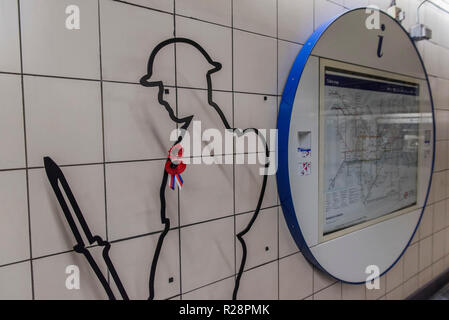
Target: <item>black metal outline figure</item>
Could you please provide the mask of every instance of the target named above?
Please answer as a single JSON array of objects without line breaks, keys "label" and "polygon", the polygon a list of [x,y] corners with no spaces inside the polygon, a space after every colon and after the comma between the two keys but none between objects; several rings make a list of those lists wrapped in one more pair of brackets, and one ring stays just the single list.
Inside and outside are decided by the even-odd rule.
[{"label": "black metal outline figure", "polygon": [[[77,243],[73,248],[75,252],[83,254],[105,290],[110,300],[116,299],[106,278],[90,253],[87,249],[85,243],[77,226],[75,220],[77,220],[90,245],[97,243],[98,247],[103,247],[102,255],[108,269],[123,299],[128,300],[128,296],[109,256],[109,251],[111,247],[110,243],[104,240],[98,235],[93,236],[90,230],[78,204],[64,175],[59,166],[49,157],[44,157],[44,164],[47,176],[71,230],[75,238]],[[65,199],[62,192],[64,192],[73,210],[75,216],[73,216]],[[58,181],[63,189],[61,191]]]},{"label": "black metal outline figure", "polygon": [[[77,243],[74,247],[75,252],[83,254],[104,288],[110,300],[116,299],[108,282],[90,253],[87,249],[80,232],[71,213],[68,205],[59,186],[59,181],[68,199],[76,217],[90,245],[98,244],[103,250],[102,255],[108,269],[123,299],[128,300],[128,296],[109,256],[110,243],[97,235],[93,236],[87,224],[64,175],[58,165],[49,157],[44,157],[44,163],[46,172],[51,185]],[[178,124],[182,124],[181,129],[187,130],[194,116],[193,115],[182,118],[176,117],[173,109],[168,102],[163,99],[164,85],[162,81],[149,81],[152,75],[154,62],[157,53],[165,46],[176,43],[182,43],[190,45],[197,49],[213,67],[206,73],[208,103],[219,115],[225,128],[240,137],[247,133],[255,132],[265,145],[266,169],[270,165],[268,161],[270,153],[265,139],[256,128],[248,128],[244,129],[232,128],[220,108],[212,99],[212,86],[211,75],[222,68],[221,63],[213,61],[208,53],[197,42],[184,38],[172,38],[162,42],[155,47],[150,55],[147,67],[148,73],[140,79],[141,86],[150,87],[158,87],[158,101],[167,111],[172,121]],[[149,280],[149,300],[154,300],[154,284],[157,265],[164,240],[170,228],[170,219],[166,217],[166,206],[165,191],[167,187],[168,174],[164,167],[163,175],[160,188],[160,202],[161,206],[160,213],[161,222],[164,226],[164,230],[160,233],[151,266]],[[243,236],[250,231],[260,211],[267,184],[267,174],[264,174],[263,182],[255,211],[246,227],[236,235],[242,247],[242,257],[238,273],[236,277],[232,298],[236,299],[247,256],[247,248]],[[173,145],[179,144],[184,137],[182,133]],[[176,168],[176,164],[172,163],[172,167]]]},{"label": "black metal outline figure", "polygon": [[[220,107],[212,100],[212,87],[211,74],[220,71],[222,67],[221,63],[212,60],[209,54],[195,41],[185,38],[171,38],[160,43],[151,52],[147,66],[147,74],[140,79],[141,86],[150,87],[158,87],[158,101],[167,111],[172,121],[178,124],[182,124],[180,128],[186,131],[195,115],[191,115],[183,118],[178,118],[175,114],[173,109],[167,101],[163,99],[164,89],[164,85],[162,81],[149,81],[153,74],[154,61],[157,54],[161,49],[171,44],[181,43],[190,45],[199,51],[213,68],[209,70],[206,75],[208,104],[218,113],[226,130],[231,130],[239,137],[249,132],[253,132],[257,134],[258,138],[262,140],[265,146],[265,153],[267,160],[264,168],[269,168],[269,149],[265,139],[256,128],[252,128],[240,129],[231,127]],[[164,239],[170,228],[170,219],[166,217],[166,207],[165,192],[168,178],[168,174],[164,168],[163,176],[160,188],[160,197],[161,209],[160,213],[161,219],[161,223],[164,224],[164,229],[160,235],[154,255],[150,271],[149,288],[150,295],[149,300],[154,299],[154,282],[158,259],[161,251]],[[236,279],[232,299],[236,300],[241,279],[246,261],[247,253],[247,248],[243,236],[249,232],[255,221],[260,211],[267,183],[267,174],[264,174],[263,181],[256,208],[252,217],[246,227],[240,232],[236,236],[242,247],[242,258]],[[184,136],[182,132],[173,146],[181,142]],[[177,165],[171,164],[175,167]]]}]

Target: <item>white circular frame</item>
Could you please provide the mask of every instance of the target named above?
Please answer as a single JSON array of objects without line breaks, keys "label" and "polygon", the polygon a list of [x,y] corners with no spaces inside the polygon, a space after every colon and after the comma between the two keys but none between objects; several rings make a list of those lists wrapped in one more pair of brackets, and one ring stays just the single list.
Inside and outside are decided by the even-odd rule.
[{"label": "white circular frame", "polygon": [[[284,90],[278,117],[278,161],[277,184],[283,212],[289,229],[297,245],[305,257],[318,268],[335,278],[344,282],[357,284],[365,282],[367,278],[366,268],[370,265],[378,266],[381,275],[390,270],[400,258],[413,238],[422,216],[428,198],[433,168],[435,148],[435,126],[433,106],[429,81],[423,62],[414,43],[402,26],[383,11],[378,11],[381,29],[368,29],[365,24],[368,18],[376,9],[359,8],[344,13],[330,20],[317,29],[304,45],[291,70]],[[420,123],[420,141],[423,142],[424,131],[431,132],[430,143],[426,146],[420,142],[420,148],[429,148],[420,153],[418,177],[419,185],[416,208],[412,211],[398,215],[393,214],[362,227],[335,233],[333,237],[323,238],[319,221],[319,153],[319,98],[320,64],[329,60],[381,72],[386,72],[416,79],[422,89],[420,93],[420,114],[429,121]],[[298,132],[311,132],[311,175],[298,177],[296,149]],[[380,38],[382,36],[381,57],[378,53]]]}]

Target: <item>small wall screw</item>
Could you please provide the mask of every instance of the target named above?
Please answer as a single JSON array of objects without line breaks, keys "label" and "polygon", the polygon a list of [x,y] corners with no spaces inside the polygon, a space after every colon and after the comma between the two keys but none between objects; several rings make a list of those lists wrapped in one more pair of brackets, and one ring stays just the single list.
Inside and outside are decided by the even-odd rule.
[{"label": "small wall screw", "polygon": [[170,277],[168,280],[169,283],[173,283],[174,279],[173,277]]}]

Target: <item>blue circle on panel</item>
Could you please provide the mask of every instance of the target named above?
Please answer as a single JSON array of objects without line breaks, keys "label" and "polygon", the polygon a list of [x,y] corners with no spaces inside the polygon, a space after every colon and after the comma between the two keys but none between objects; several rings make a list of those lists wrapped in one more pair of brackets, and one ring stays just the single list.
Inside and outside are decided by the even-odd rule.
[{"label": "blue circle on panel", "polygon": [[[308,39],[300,51],[294,62],[285,85],[281,100],[277,122],[278,138],[278,144],[277,148],[278,156],[278,166],[276,175],[278,192],[285,219],[290,232],[299,249],[306,259],[316,267],[328,275],[336,279],[345,283],[356,284],[361,284],[365,282],[351,282],[340,279],[329,273],[320,264],[314,256],[306,242],[302,233],[293,204],[289,173],[288,154],[288,147],[291,115],[299,82],[307,62],[315,46],[326,31],[335,21],[350,12],[367,8],[356,8],[358,9],[349,10],[331,19],[320,26],[315,31]],[[428,75],[421,56],[418,51],[414,42],[400,23],[386,14],[391,19],[396,22],[407,35],[415,50],[423,68],[429,94],[432,114],[433,136],[432,159],[431,172],[424,202],[418,222],[407,244],[398,257],[379,277],[383,275],[391,269],[399,260],[405,252],[413,238],[421,221],[429,196],[434,166],[435,154],[435,121],[433,100]]]}]

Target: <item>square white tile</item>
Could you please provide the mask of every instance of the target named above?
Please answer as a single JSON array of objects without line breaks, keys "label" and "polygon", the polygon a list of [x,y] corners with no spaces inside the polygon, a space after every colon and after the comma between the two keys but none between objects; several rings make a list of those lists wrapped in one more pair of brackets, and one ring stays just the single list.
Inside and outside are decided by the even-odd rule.
[{"label": "square white tile", "polygon": [[[180,208],[180,214],[181,224],[185,225],[226,216],[233,214],[233,167],[229,164],[192,164],[187,166],[186,170],[182,175],[184,182],[183,189],[179,192]],[[166,192],[174,192],[169,189]]]},{"label": "square white tile", "polygon": [[432,238],[431,236],[424,239],[419,242],[419,270],[421,271],[430,266],[432,262]]},{"label": "square white tile", "polygon": [[309,296],[313,293],[313,268],[305,259],[301,253],[298,253],[279,260],[279,293],[280,291],[279,299],[284,300],[296,300],[303,299]]},{"label": "square white tile", "polygon": [[315,0],[314,13],[314,28],[315,30],[324,23],[330,19],[344,12],[345,10],[343,6],[334,3],[326,0]]},{"label": "square white tile", "polygon": [[[278,254],[277,241],[277,208],[271,208],[269,209],[261,210],[258,216],[250,230],[247,234],[243,236],[247,249],[247,254],[245,266],[245,270],[249,269],[267,262],[277,259]],[[247,213],[236,217],[236,234],[237,234],[246,228],[250,220],[253,216],[253,213]],[[242,257],[242,247],[239,241],[237,239],[236,248],[236,269],[239,270]]]},{"label": "square white tile", "polygon": [[272,94],[277,94],[277,43],[275,39],[236,30],[234,33],[234,90],[241,92]]},{"label": "square white tile", "polygon": [[280,40],[278,44],[278,89],[279,89],[278,93],[282,94],[289,74],[296,58],[303,46],[297,44]]},{"label": "square white tile", "polygon": [[237,299],[242,300],[278,300],[278,263],[276,261],[271,263],[252,269],[243,273],[240,283]]},{"label": "square white tile", "polygon": [[[277,98],[274,96],[269,96],[235,93],[234,98],[235,126],[241,129],[252,128],[261,129],[260,133],[264,136],[270,151],[274,151],[276,143],[276,134],[274,129],[276,129],[277,109]],[[262,141],[257,141],[258,144],[261,143],[261,148],[256,151],[265,153],[265,147]],[[257,134],[249,132],[246,136],[254,135],[253,138],[257,138]],[[243,152],[251,152],[251,150],[247,149]],[[237,152],[241,152],[240,150],[236,150]]]},{"label": "square white tile", "polygon": [[445,140],[441,141],[437,141],[436,143],[435,162],[434,167],[434,171],[439,171],[447,169],[448,163],[448,153],[447,142],[448,141]]},{"label": "square white tile", "polygon": [[447,110],[449,107],[449,96],[448,98],[449,92],[448,94],[449,88],[449,81],[447,80],[431,76],[430,78],[429,76],[429,81],[431,86],[433,102],[434,104],[434,108],[439,109],[443,109]]},{"label": "square white tile", "polygon": [[[35,297],[36,300],[105,300],[108,298],[103,287],[85,258],[84,255],[73,252],[70,252],[39,259],[33,261],[34,287]],[[107,275],[107,268],[102,256],[102,248],[96,247],[89,250],[95,261],[105,276]],[[74,275],[73,267],[68,266],[76,266],[79,270],[79,289],[73,288],[68,290],[66,283],[68,278]]]},{"label": "square white tile", "polygon": [[[106,161],[141,160],[148,159],[165,158],[173,142],[170,142],[170,133],[176,129],[176,125],[170,118],[168,113],[163,105],[159,104],[157,96],[158,92],[158,88],[149,88],[134,84],[104,83],[103,93],[105,144],[105,151]],[[174,89],[169,89],[169,94],[164,94],[163,99],[169,103],[174,110],[176,109],[176,95]]]},{"label": "square white tile", "polygon": [[281,258],[299,251],[299,249],[296,244],[288,228],[282,209],[282,207],[279,207],[279,255]]},{"label": "square white tile", "polygon": [[181,250],[182,286],[183,292],[190,291],[200,287],[230,276],[235,273],[234,264],[234,217],[208,222],[186,227],[181,229]]},{"label": "square white tile", "polygon": [[433,250],[432,255],[432,260],[434,263],[443,258],[445,254],[446,236],[446,230],[441,230],[441,231],[434,233],[432,237],[432,242],[433,240],[432,246]]},{"label": "square white tile", "polygon": [[29,239],[28,207],[27,202],[27,191],[25,170],[20,170],[16,171],[8,171],[0,172],[0,261],[0,265],[16,262],[30,258]]},{"label": "square white tile", "polygon": [[304,43],[312,33],[314,28],[313,23],[314,5],[313,0],[298,1],[284,0],[278,0],[278,18],[279,38],[295,42]]},{"label": "square white tile", "polygon": [[[156,161],[135,162],[112,164],[106,165],[106,183],[108,218],[108,231],[110,239],[115,240],[162,230],[165,226],[161,223],[160,212],[161,208],[160,201],[160,189],[164,171],[165,161],[158,160]],[[178,224],[178,207],[177,192],[172,191],[167,184],[165,187],[166,211],[166,217],[170,219],[171,227],[176,227]]]},{"label": "square white tile", "polygon": [[232,277],[212,284],[190,292],[182,295],[184,300],[229,300],[232,298],[232,294],[234,289],[235,282],[234,277]]},{"label": "square white tile", "polygon": [[342,298],[342,293],[341,284],[342,283],[338,282],[331,286],[320,291],[314,294],[314,300],[341,300]]},{"label": "square white tile", "polygon": [[447,140],[448,136],[449,115],[449,111],[445,110],[444,110],[439,109],[435,110],[435,115],[436,135],[436,139],[437,141],[442,140]]},{"label": "square white tile", "polygon": [[19,22],[18,15],[17,0],[0,0],[0,52],[2,52],[0,59],[0,71],[7,72],[21,72],[20,59]]},{"label": "square white tile", "polygon": [[406,298],[408,297],[415,292],[418,288],[418,276],[416,275],[410,279],[403,284],[403,290],[404,298]]},{"label": "square white tile", "polygon": [[100,91],[100,86],[98,82],[27,76],[24,80],[26,120],[28,159],[29,166],[43,166],[43,156],[50,156],[60,165],[69,164],[92,163],[99,162],[103,160],[102,147],[102,125]]},{"label": "square white tile", "polygon": [[277,6],[276,0],[239,0],[233,2],[233,11],[234,27],[240,29],[254,32],[274,37],[276,37],[277,28],[276,27],[277,17],[276,19]]},{"label": "square white tile", "polygon": [[[263,168],[263,166],[255,164],[250,165],[236,164],[235,167],[235,207],[236,213],[240,213],[244,212],[253,211],[256,209],[263,181],[263,176],[259,174],[259,168]],[[271,175],[267,177],[267,183],[262,204],[262,208],[270,207],[276,205],[277,201],[277,194],[275,176]]]},{"label": "square white tile", "polygon": [[365,284],[355,285],[350,284],[342,283],[342,299],[345,300],[365,300],[366,296],[365,289]]},{"label": "square white tile", "polygon": [[432,265],[432,273],[433,279],[437,278],[439,276],[445,271],[446,271],[444,259],[440,259]]},{"label": "square white tile", "polygon": [[427,237],[432,234],[432,227],[433,221],[434,209],[435,205],[427,205],[425,209],[418,229],[419,233],[420,239]]},{"label": "square white tile", "polygon": [[231,4],[232,0],[184,0],[176,2],[176,14],[178,14],[203,20],[208,21],[219,24],[230,26],[231,24]]},{"label": "square white tile", "polygon": [[333,2],[339,5],[345,6],[343,5],[345,5],[345,1],[347,0],[332,0]]},{"label": "square white tile", "polygon": [[32,298],[31,273],[30,262],[22,262],[24,263],[15,264],[0,268],[0,300],[31,300]]},{"label": "square white tile", "polygon": [[[155,248],[160,234],[152,235],[124,241],[117,242],[111,244],[111,259],[124,286],[130,299],[133,300],[146,300],[149,296],[149,280],[150,270]],[[180,293],[179,251],[178,230],[169,231],[164,241],[163,246],[158,261],[155,277],[155,299],[166,299],[174,296]],[[114,285],[114,292],[119,294]]]},{"label": "square white tile", "polygon": [[433,173],[432,187],[434,187],[434,199],[432,199],[436,202],[443,200],[445,198],[446,190],[449,181],[446,180],[446,172],[442,171],[438,172]]},{"label": "square white tile", "polygon": [[427,72],[431,75],[439,77],[441,77],[443,68],[441,64],[442,59],[440,55],[440,49],[437,44],[432,43],[428,41],[427,41],[422,44],[423,52],[423,57]]},{"label": "square white tile", "polygon": [[387,292],[389,292],[397,288],[404,280],[404,259],[400,259],[386,274],[386,288]]},{"label": "square white tile", "polygon": [[314,292],[316,292],[320,291],[336,282],[337,280],[320,270],[314,267],[313,281],[314,283]]},{"label": "square white tile", "polygon": [[[33,257],[39,257],[45,255],[71,250],[77,244],[75,239],[58,201],[45,173],[45,169],[31,169],[29,173],[30,199],[31,232],[33,252]],[[81,166],[65,167],[61,168],[80,208],[92,234],[99,235],[106,240],[106,233],[103,166],[99,165],[93,165],[91,166]]]},{"label": "square white tile", "polygon": [[[176,36],[190,39],[198,43],[207,53],[213,61],[221,63],[223,69],[211,75],[212,88],[222,90],[232,90],[232,32],[230,28],[216,25],[187,18],[176,16]],[[176,43],[177,82],[179,86],[198,88],[207,88],[206,73],[215,67],[208,62],[201,52],[190,44],[182,43]]]},{"label": "square white tile", "polygon": [[444,229],[446,230],[445,244],[445,248],[446,260],[449,259],[447,256],[448,254],[449,256],[449,228]]},{"label": "square white tile", "polygon": [[[232,136],[227,150],[226,148],[225,129],[225,125],[218,113],[208,102],[207,90],[182,89],[178,89],[178,117],[187,117],[193,115],[193,119],[188,129],[190,140],[186,134],[183,143],[185,144],[184,157],[192,156],[209,155],[232,154]],[[226,92],[213,91],[212,96],[212,100],[217,104],[224,115],[229,126],[233,127],[232,104],[233,106],[232,93]],[[208,136],[209,133],[221,133],[221,143]],[[206,132],[207,129],[213,129],[213,132]],[[200,144],[195,142],[200,140]],[[217,148],[214,147],[216,143]]]},{"label": "square white tile", "polygon": [[139,5],[145,7],[152,9],[166,11],[166,12],[173,13],[174,7],[174,1],[160,0],[127,0],[126,2]]},{"label": "square white tile", "polygon": [[[173,37],[174,25],[173,18],[171,14],[149,10],[110,0],[101,0],[100,5],[102,62],[103,74],[103,79],[138,83],[141,77],[147,74],[147,63],[152,50],[161,42]],[[175,73],[174,61],[174,46],[170,45],[160,50],[155,59],[152,79],[173,85]],[[120,21],[126,21],[126,23],[117,23]]]},{"label": "square white tile", "polygon": [[342,1],[344,5],[344,6],[350,9],[351,9],[355,8],[369,5],[369,1],[367,0],[344,0]]},{"label": "square white tile", "polygon": [[[23,68],[26,73],[63,76],[68,77],[100,79],[100,61],[98,19],[98,2],[89,0],[36,0],[34,1],[21,1],[21,13],[23,56]],[[76,5],[79,10],[80,28],[71,30],[67,26],[72,20],[71,13],[66,15],[66,9],[71,5]]]},{"label": "square white tile", "polygon": [[[446,201],[448,201],[449,195],[449,184],[446,184],[446,191],[445,198],[446,196]],[[446,181],[449,181],[449,170],[447,170],[446,173]],[[446,223],[449,225],[449,212],[448,215]],[[430,200],[431,192],[429,195],[429,199],[426,201],[430,202]],[[449,205],[446,204],[446,208],[449,208]]]},{"label": "square white tile", "polygon": [[420,272],[418,276],[418,283],[419,287],[423,287],[424,286],[432,280],[432,267],[428,267],[428,268]]},{"label": "square white tile", "polygon": [[434,209],[433,220],[433,233],[435,233],[445,228],[446,226],[446,210],[447,210],[446,206],[446,202],[445,200],[437,202],[433,205]]},{"label": "square white tile", "polygon": [[419,244],[415,243],[407,248],[407,250],[404,255],[404,280],[408,280],[409,279],[418,273],[419,253]]},{"label": "square white tile", "polygon": [[387,293],[386,298],[388,300],[402,300],[403,298],[403,285],[401,285],[399,286],[393,290]]},{"label": "square white tile", "polygon": [[443,17],[441,17],[439,9],[433,6],[422,6],[420,12],[421,21],[431,28],[434,32],[432,34],[432,41],[439,44],[443,44],[442,38],[443,32],[442,34],[442,29],[440,29],[443,25]]},{"label": "square white tile", "polygon": [[17,168],[25,167],[25,147],[23,121],[23,110],[21,84],[21,78],[17,75],[10,75],[2,74],[0,77],[0,95],[2,98],[2,106],[0,109],[0,135],[2,138],[0,141],[0,169]]},{"label": "square white tile", "polygon": [[[370,2],[369,4],[378,6],[381,10],[386,10],[389,6],[391,2],[390,0],[370,0]],[[349,0],[345,0],[343,1],[347,1]]]}]

